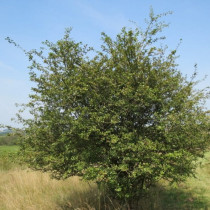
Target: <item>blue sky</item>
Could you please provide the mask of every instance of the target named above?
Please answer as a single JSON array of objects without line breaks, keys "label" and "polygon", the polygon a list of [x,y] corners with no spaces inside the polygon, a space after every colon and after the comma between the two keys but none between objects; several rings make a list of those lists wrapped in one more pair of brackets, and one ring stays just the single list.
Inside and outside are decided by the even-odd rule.
[{"label": "blue sky", "polygon": [[[181,37],[183,40],[178,53],[180,57],[177,61],[179,64],[179,70],[185,75],[191,75],[194,70],[194,64],[198,63],[198,78],[202,79],[205,75],[209,75],[205,81],[198,88],[202,88],[209,85],[210,81],[210,17],[209,13],[210,9],[210,0],[204,0],[141,0],[36,0],[32,1],[24,0],[1,0],[0,3],[0,99],[0,123],[14,125],[10,120],[19,109],[15,107],[15,103],[24,103],[28,101],[28,96],[31,86],[29,79],[27,66],[29,65],[27,59],[23,53],[12,45],[5,41],[5,37],[9,36],[27,50],[41,47],[41,42],[46,40],[55,41],[62,38],[65,28],[69,27],[73,28],[72,35],[73,39],[84,42],[98,49],[101,44],[100,36],[101,32],[105,32],[109,35],[113,37],[118,33],[123,26],[132,26],[130,20],[135,21],[139,26],[144,26],[144,19],[148,17],[150,5],[152,6],[155,13],[160,13],[173,10],[173,14],[163,19],[170,23],[170,27],[166,29],[164,33],[167,37],[166,42],[171,50],[176,47]],[[206,107],[210,108],[209,100]]]}]

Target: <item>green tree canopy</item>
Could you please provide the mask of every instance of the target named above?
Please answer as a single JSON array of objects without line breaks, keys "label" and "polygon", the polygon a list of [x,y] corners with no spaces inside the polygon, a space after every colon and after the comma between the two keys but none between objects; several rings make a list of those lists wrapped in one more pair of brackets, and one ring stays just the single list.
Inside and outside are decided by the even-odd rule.
[{"label": "green tree canopy", "polygon": [[44,171],[49,171],[56,178],[61,179],[76,175],[88,180],[93,180],[100,184],[104,184],[112,196],[130,204],[152,185],[162,178],[171,181],[181,181],[194,173],[197,158],[202,157],[209,144],[209,118],[206,111],[201,104],[207,97],[205,90],[196,90],[195,73],[190,80],[183,76],[177,68],[176,57],[176,50],[169,51],[166,47],[160,44],[164,38],[158,36],[166,25],[158,20],[162,15],[155,16],[151,11],[146,30],[123,28],[114,40],[103,32],[102,35],[103,44],[100,51],[94,51],[94,56],[88,57],[88,53],[93,50],[85,45],[76,42],[70,38],[70,31],[66,31],[64,38],[54,43],[46,41],[40,51],[33,50],[26,53],[32,63],[30,67],[30,78],[34,83],[33,93],[30,95],[31,101],[26,105],[34,118],[26,120],[20,118],[25,127],[22,142],[22,153],[32,168]]}]

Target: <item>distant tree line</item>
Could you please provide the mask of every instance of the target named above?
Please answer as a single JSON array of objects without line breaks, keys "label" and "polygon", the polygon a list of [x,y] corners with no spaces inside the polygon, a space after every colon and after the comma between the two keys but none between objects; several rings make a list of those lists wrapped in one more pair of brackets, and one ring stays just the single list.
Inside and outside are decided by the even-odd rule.
[{"label": "distant tree line", "polygon": [[0,137],[0,145],[17,145],[17,141],[18,137],[15,135],[13,135],[3,134],[1,132]]}]

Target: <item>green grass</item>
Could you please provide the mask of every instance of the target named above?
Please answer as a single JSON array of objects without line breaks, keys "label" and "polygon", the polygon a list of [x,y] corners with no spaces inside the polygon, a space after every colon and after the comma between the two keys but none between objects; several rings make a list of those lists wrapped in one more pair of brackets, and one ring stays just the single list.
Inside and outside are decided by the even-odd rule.
[{"label": "green grass", "polygon": [[11,146],[4,145],[0,146],[0,155],[4,154],[13,153],[17,153],[19,149],[19,146],[15,145]]},{"label": "green grass", "polygon": [[201,164],[201,165],[197,167],[196,172],[196,178],[192,177],[187,179],[186,182],[182,183],[175,187],[173,187],[167,184],[163,184],[159,189],[159,206],[163,207],[159,209],[194,209],[205,210],[210,209],[210,152],[205,153],[205,158],[200,160]]},{"label": "green grass", "polygon": [[7,146],[0,146],[0,170],[6,171],[16,167],[18,167],[19,163],[18,164],[19,159],[18,154],[19,146],[9,146],[5,145]]}]

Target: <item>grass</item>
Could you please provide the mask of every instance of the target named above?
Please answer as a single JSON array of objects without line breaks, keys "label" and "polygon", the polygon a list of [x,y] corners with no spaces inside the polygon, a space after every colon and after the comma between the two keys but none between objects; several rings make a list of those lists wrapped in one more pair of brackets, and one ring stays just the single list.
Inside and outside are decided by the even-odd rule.
[{"label": "grass", "polygon": [[20,209],[27,210],[27,209],[36,210],[43,209],[41,210],[66,209],[74,209],[78,208],[83,209],[89,209],[88,205],[89,207],[93,203],[93,199],[99,195],[96,187],[94,184],[90,184],[79,181],[78,177],[73,177],[67,180],[62,181],[52,180],[49,178],[48,174],[43,174],[43,173],[24,170],[15,170],[8,173],[1,173],[0,190],[0,196],[1,210],[11,209]]},{"label": "grass", "polygon": [[13,154],[18,152],[19,148],[20,147],[15,145],[11,146],[3,145],[4,146],[0,146],[0,155],[8,154],[9,153],[13,153]]},{"label": "grass", "polygon": [[19,148],[18,146],[0,146],[0,171],[7,171],[13,168],[20,167],[18,164],[18,160],[19,160],[17,152],[18,152]]},{"label": "grass", "polygon": [[201,209],[205,210],[210,209],[210,152],[207,152],[204,159],[201,160],[201,165],[197,168],[196,173],[196,177],[194,178],[188,178],[186,182],[180,184],[175,188],[170,187],[169,185],[165,185],[164,188],[165,190],[161,192],[161,198],[162,206],[165,206],[166,209]]},{"label": "grass", "polygon": [[[22,169],[16,162],[14,163],[11,158],[4,160],[5,154],[16,154],[18,147],[0,147],[0,165],[2,160],[13,164],[8,168],[5,166],[0,168],[0,210],[63,210],[71,209],[84,210],[104,210],[124,209],[117,202],[112,200],[103,193],[98,190],[96,185],[92,182],[89,183],[82,181],[77,177],[72,177],[68,179],[59,181],[50,179],[49,175],[46,173],[35,172],[28,169]],[[184,210],[199,209],[205,210],[210,209],[210,152],[208,152],[202,166],[197,168],[197,178],[189,178],[186,183],[182,183],[177,188],[169,186],[165,183],[161,183],[157,186],[151,189],[149,195],[140,201],[138,207],[139,210]]]}]

